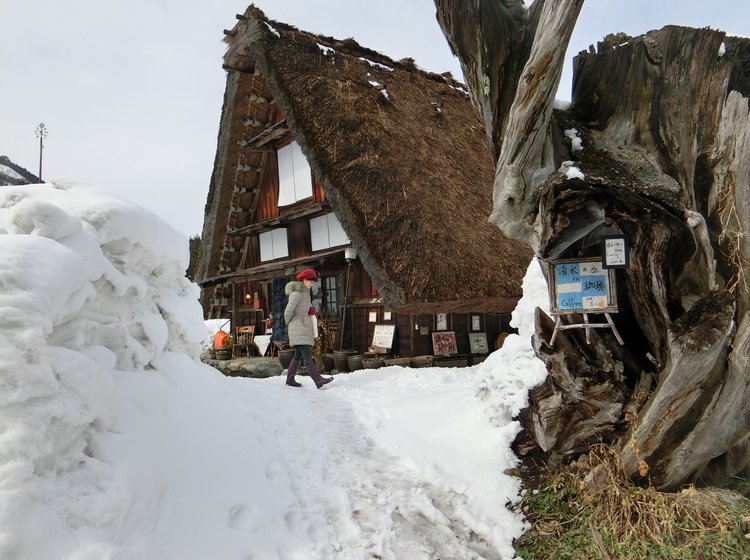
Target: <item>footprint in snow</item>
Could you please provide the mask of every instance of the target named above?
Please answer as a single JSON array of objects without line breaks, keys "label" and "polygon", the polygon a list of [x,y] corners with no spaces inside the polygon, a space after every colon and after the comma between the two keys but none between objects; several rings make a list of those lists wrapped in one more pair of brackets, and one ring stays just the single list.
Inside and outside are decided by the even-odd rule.
[{"label": "footprint in snow", "polygon": [[229,527],[235,530],[249,532],[253,530],[256,524],[257,512],[253,510],[253,508],[247,504],[240,503],[232,506],[229,511],[228,516],[228,523]]}]

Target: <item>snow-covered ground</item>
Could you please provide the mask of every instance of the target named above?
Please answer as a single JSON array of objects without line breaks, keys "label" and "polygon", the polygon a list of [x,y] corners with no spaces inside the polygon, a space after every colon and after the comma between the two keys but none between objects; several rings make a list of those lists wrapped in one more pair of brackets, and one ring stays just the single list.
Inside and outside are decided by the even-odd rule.
[{"label": "snow-covered ground", "polygon": [[509,506],[519,498],[520,482],[502,472],[518,462],[509,447],[519,427],[513,418],[526,403],[528,388],[544,379],[545,370],[528,345],[534,306],[547,306],[546,286],[536,263],[531,264],[513,323],[521,331],[480,365],[467,368],[386,368],[341,375],[320,391],[304,376],[302,389],[286,388],[281,377],[266,379],[228,378],[197,360],[206,333],[195,287],[183,277],[189,255],[185,238],[146,210],[100,191],[58,181],[46,186],[0,187],[0,436],[0,557],[4,560],[196,560],[433,559],[514,558],[512,541],[526,529],[524,519]]}]

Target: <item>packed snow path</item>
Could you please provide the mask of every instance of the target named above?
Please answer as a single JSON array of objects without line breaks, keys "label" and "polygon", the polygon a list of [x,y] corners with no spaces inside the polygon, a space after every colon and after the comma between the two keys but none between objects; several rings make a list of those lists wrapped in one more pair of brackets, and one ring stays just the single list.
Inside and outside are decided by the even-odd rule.
[{"label": "packed snow path", "polygon": [[[151,420],[145,424],[135,412],[121,414],[138,422],[114,427],[114,431],[128,434],[128,472],[154,473],[168,480],[167,488],[149,490],[135,509],[153,518],[136,517],[137,524],[155,527],[152,533],[133,528],[126,531],[144,539],[139,548],[146,558],[330,559],[512,558],[511,538],[522,534],[523,521],[505,506],[518,495],[518,482],[501,472],[514,463],[506,448],[516,426],[492,427],[483,406],[477,406],[477,368],[451,369],[386,368],[338,376],[326,389],[316,390],[311,380],[302,376],[303,388],[286,388],[281,377],[265,380],[224,378],[206,367],[164,376],[163,382],[155,376],[144,386],[127,379],[122,407],[134,402]],[[138,480],[129,482],[136,488],[147,482]],[[161,393],[165,400],[149,397]]]}]

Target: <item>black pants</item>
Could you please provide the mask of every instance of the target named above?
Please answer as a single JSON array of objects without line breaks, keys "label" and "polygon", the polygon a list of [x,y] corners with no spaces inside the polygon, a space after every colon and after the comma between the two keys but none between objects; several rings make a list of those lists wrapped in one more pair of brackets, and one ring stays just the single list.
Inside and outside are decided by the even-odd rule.
[{"label": "black pants", "polygon": [[298,368],[301,363],[304,363],[306,369],[309,377],[311,377],[316,383],[320,381],[321,377],[318,371],[314,360],[312,356],[312,346],[308,345],[298,345],[294,347],[295,353],[287,371],[287,380],[293,380]]}]

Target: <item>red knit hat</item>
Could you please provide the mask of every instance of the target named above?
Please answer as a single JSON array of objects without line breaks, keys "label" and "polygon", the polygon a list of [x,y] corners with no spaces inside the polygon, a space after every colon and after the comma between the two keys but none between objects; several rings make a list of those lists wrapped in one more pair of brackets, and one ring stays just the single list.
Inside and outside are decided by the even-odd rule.
[{"label": "red knit hat", "polygon": [[313,269],[309,268],[304,270],[297,274],[296,279],[301,281],[306,279],[313,280],[317,280],[317,273]]}]

